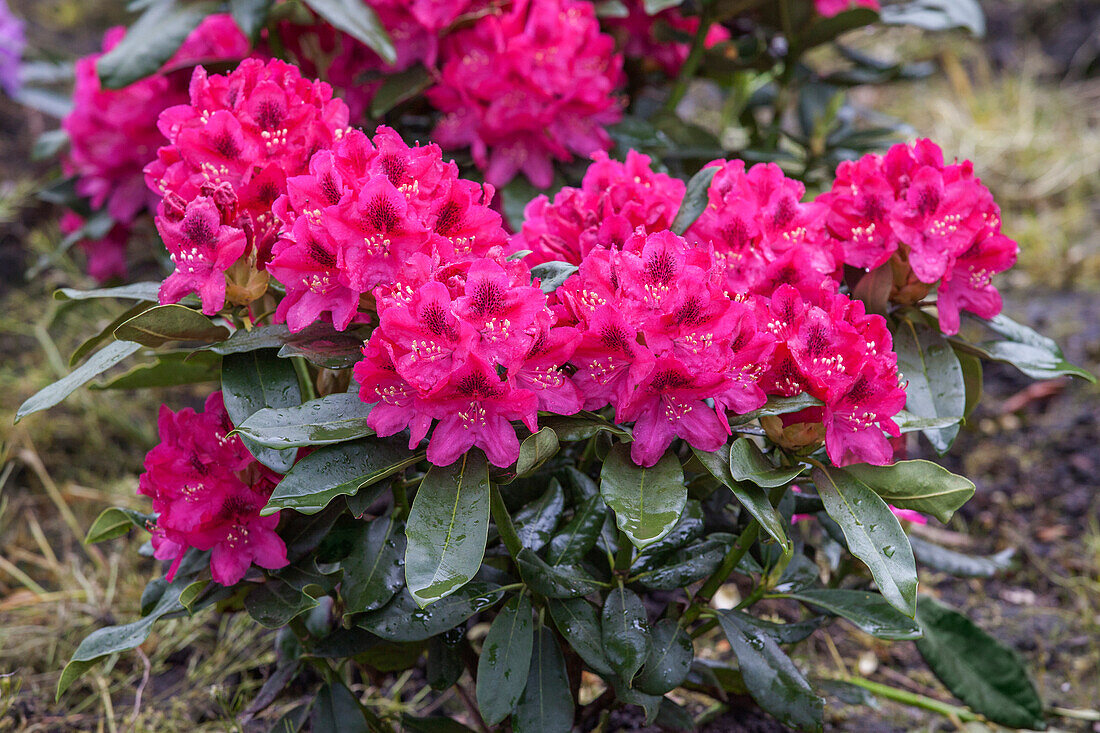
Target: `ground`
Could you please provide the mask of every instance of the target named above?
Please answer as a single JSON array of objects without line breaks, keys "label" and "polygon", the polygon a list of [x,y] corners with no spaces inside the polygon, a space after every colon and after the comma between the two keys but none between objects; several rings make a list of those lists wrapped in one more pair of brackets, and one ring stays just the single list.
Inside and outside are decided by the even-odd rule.
[{"label": "ground", "polygon": [[[139,537],[86,548],[80,540],[97,513],[109,505],[143,506],[134,493],[143,455],[156,439],[151,418],[161,400],[177,408],[197,398],[186,390],[132,394],[80,391],[61,406],[12,426],[10,418],[20,401],[67,370],[67,357],[94,325],[104,326],[116,313],[110,306],[61,304],[48,296],[58,286],[89,287],[77,261],[67,258],[28,283],[22,272],[60,239],[50,211],[30,195],[51,173],[46,165],[28,168],[25,157],[36,135],[57,123],[0,99],[0,731],[237,729],[234,720],[263,681],[263,664],[273,659],[271,639],[242,616],[163,623],[140,649],[100,666],[55,704],[53,694],[59,672],[81,638],[96,627],[134,617],[144,583],[158,572],[152,561],[138,557]],[[1021,264],[1006,283],[1006,312],[1058,339],[1070,360],[1100,374],[1100,176],[1100,82],[1083,63],[1073,35],[1097,23],[1088,3],[1067,3],[1055,14],[1005,1],[989,8],[993,38],[985,46],[957,37],[933,47],[911,36],[874,41],[920,56],[937,58],[946,72],[916,84],[856,96],[861,102],[897,115],[952,153],[971,158],[1005,209],[1005,230],[1021,242]],[[1100,389],[1075,380],[1034,385],[1009,367],[990,367],[986,373],[987,399],[967,425],[945,465],[975,480],[978,494],[938,536],[978,554],[1017,547],[1017,567],[993,581],[960,581],[924,572],[921,587],[958,607],[1024,655],[1046,702],[1071,715],[1051,718],[1052,725],[1065,730],[1100,730],[1085,712],[1100,700],[1100,428]],[[951,700],[908,643],[885,644],[838,624],[801,650],[800,662],[819,675],[835,674],[841,658],[868,678],[942,700]],[[74,0],[25,1],[12,4],[31,18],[31,36],[40,47],[90,52],[108,16]],[[951,730],[951,720],[880,700],[877,711],[829,700],[828,717],[832,730]],[[706,730],[773,731],[776,724],[741,714],[718,716]],[[412,704],[393,681],[373,699],[388,709]],[[637,719],[629,714],[614,718],[610,729],[627,729]],[[713,640],[716,655],[726,642]]]}]

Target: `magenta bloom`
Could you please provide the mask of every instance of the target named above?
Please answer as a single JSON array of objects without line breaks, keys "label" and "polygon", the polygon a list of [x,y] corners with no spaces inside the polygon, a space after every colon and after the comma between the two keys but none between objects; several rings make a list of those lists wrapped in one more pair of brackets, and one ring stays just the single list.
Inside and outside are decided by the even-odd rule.
[{"label": "magenta bloom", "polygon": [[876,11],[880,10],[880,5],[879,0],[814,0],[815,8],[820,15],[824,17],[831,17],[851,8],[852,6],[865,7]]},{"label": "magenta bloom", "polygon": [[162,405],[158,425],[161,443],[150,451],[145,460],[145,471],[139,480],[139,493],[150,497],[157,517],[152,539],[156,558],[173,561],[166,578],[171,582],[187,548],[211,550],[211,570],[214,581],[225,586],[239,582],[253,563],[268,570],[287,566],[286,546],[276,532],[278,513],[263,518],[258,514],[265,505],[280,477],[256,462],[237,437],[227,437],[233,427],[225,411],[220,391],[207,398],[203,413],[186,408],[176,413]]},{"label": "magenta bloom", "polygon": [[187,204],[182,216],[171,215],[163,203],[158,209],[156,225],[175,265],[175,271],[162,283],[159,296],[162,303],[176,303],[189,293],[198,293],[202,301],[202,309],[205,314],[212,315],[220,311],[224,304],[226,289],[225,271],[243,255],[247,246],[245,234],[241,229],[223,224],[222,214],[211,197],[199,197]]},{"label": "magenta bloom", "polygon": [[[627,0],[625,4],[630,12],[626,18],[609,17],[604,19],[604,25],[621,43],[624,56],[653,62],[662,69],[667,76],[675,77],[690,53],[690,43],[667,40],[674,34],[692,37],[697,33],[700,21],[699,17],[684,17],[676,7],[669,8],[652,15],[647,12],[643,0]],[[708,31],[704,43],[709,48],[730,38],[729,30],[715,22]]]},{"label": "magenta bloom", "polygon": [[478,17],[471,27],[456,32],[444,39],[439,83],[427,92],[428,100],[445,115],[434,131],[433,138],[447,148],[469,147],[489,183],[500,187],[521,171],[536,187],[547,188],[553,180],[553,160],[570,161],[574,155],[586,156],[611,147],[611,139],[604,127],[618,121],[622,114],[621,103],[614,90],[620,85],[622,57],[614,53],[614,39],[601,32],[592,4],[578,0],[516,0],[507,10]]},{"label": "magenta bloom", "polygon": [[1000,294],[991,283],[991,275],[1004,271],[1015,265],[1018,249],[1017,243],[1002,234],[996,233],[987,236],[974,244],[957,258],[951,270],[946,273],[939,286],[937,305],[940,326],[944,333],[953,334],[958,333],[960,310],[967,310],[983,318],[991,318],[1001,312],[1002,302]]}]

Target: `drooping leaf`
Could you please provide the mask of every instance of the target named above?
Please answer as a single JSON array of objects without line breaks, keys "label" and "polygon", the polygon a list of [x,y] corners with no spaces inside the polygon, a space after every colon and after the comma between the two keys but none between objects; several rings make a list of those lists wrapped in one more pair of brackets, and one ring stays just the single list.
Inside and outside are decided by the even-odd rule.
[{"label": "drooping leaf", "polygon": [[185,306],[174,304],[167,304],[152,307],[134,316],[117,327],[114,332],[115,338],[122,341],[133,341],[149,347],[158,347],[173,341],[221,342],[231,334],[226,327],[215,324],[211,319],[199,312]]},{"label": "drooping leaf", "polygon": [[786,593],[785,596],[796,599],[846,619],[854,624],[864,632],[876,637],[891,640],[910,640],[919,638],[922,634],[919,625],[912,619],[900,613],[888,603],[881,595],[864,591],[844,589],[825,588],[815,589],[807,588],[798,591]]},{"label": "drooping leaf", "polygon": [[341,591],[347,610],[352,613],[378,609],[391,600],[404,584],[404,575],[401,562],[405,549],[404,523],[389,513],[372,521],[361,542],[355,543],[351,552],[341,563],[344,573]]},{"label": "drooping leaf", "polygon": [[[708,203],[708,189],[720,167],[710,166],[702,169],[689,180],[684,198],[670,228],[674,233],[682,235],[702,215]],[[646,0],[647,9],[650,4],[667,4],[668,0]],[[680,4],[674,0],[673,4]]]},{"label": "drooping leaf", "polygon": [[47,386],[26,400],[17,410],[14,422],[17,422],[27,415],[52,407],[68,397],[73,391],[134,353],[141,347],[136,343],[124,341],[116,341],[109,344],[91,356],[88,360],[61,379]]},{"label": "drooping leaf", "polygon": [[556,628],[577,655],[596,673],[612,676],[613,672],[603,647],[601,623],[595,607],[583,598],[549,599],[547,605]]},{"label": "drooping leaf", "polygon": [[594,546],[606,516],[606,506],[602,498],[597,495],[589,498],[579,505],[572,519],[556,534],[551,538],[546,554],[547,562],[552,565],[576,563]]},{"label": "drooping leaf", "polygon": [[[894,334],[894,349],[898,356],[898,369],[902,379],[908,381],[906,388],[906,410],[920,418],[931,419],[963,416],[966,404],[966,391],[962,368],[954,351],[939,330],[925,323],[906,319],[900,322]],[[927,429],[921,432],[941,455],[948,449],[958,434],[959,426],[955,424],[948,427]]]},{"label": "drooping leaf", "polygon": [[747,619],[751,618],[738,611],[718,611],[718,619],[738,661],[742,678],[754,700],[766,711],[782,722],[798,730],[821,731],[823,727],[823,701],[815,695],[806,679],[772,637]]},{"label": "drooping leaf", "polygon": [[841,528],[850,551],[866,564],[882,594],[890,604],[911,618],[915,612],[917,579],[915,561],[908,539],[895,516],[885,502],[865,485],[856,480],[843,469],[831,468],[826,472],[817,467],[813,471],[813,479],[828,514]]},{"label": "drooping leaf", "polygon": [[1094,383],[1096,379],[1091,373],[1066,361],[1063,352],[1054,341],[1025,326],[1014,321],[1002,313],[990,320],[972,318],[1004,338],[1000,340],[992,340],[974,344],[957,337],[951,339],[957,350],[984,358],[1011,364],[1032,379],[1050,379],[1060,376],[1077,376]]},{"label": "drooping leaf", "polygon": [[301,614],[317,606],[317,599],[303,591],[278,578],[271,578],[266,582],[254,589],[245,597],[244,605],[249,614],[256,622],[268,628],[280,628]]},{"label": "drooping leaf", "polygon": [[402,590],[384,607],[358,617],[356,623],[361,627],[388,641],[401,642],[423,641],[458,625],[477,613],[494,605],[502,598],[504,592],[497,586],[481,581],[474,581],[463,586],[449,595],[422,609],[407,590]]},{"label": "drooping leaf", "polygon": [[520,447],[520,452],[516,467],[516,477],[523,477],[532,474],[551,457],[558,452],[559,446],[558,438],[552,428],[544,427],[536,433],[525,438]]},{"label": "drooping leaf", "polygon": [[571,598],[585,595],[599,589],[601,584],[577,566],[550,566],[530,549],[525,547],[515,558],[521,576],[529,588],[535,593],[548,598]]},{"label": "drooping leaf", "polygon": [[[226,410],[233,425],[240,425],[249,417],[261,409],[270,407],[283,408],[299,405],[302,399],[296,371],[289,362],[277,358],[270,349],[225,355],[222,362],[222,394]],[[245,436],[241,440],[257,460],[278,473],[286,473],[294,463],[296,450],[283,451],[258,445]]]},{"label": "drooping leaf", "polygon": [[404,440],[396,437],[383,439],[372,438],[322,447],[298,461],[275,488],[261,514],[271,514],[282,509],[293,509],[299,513],[312,514],[321,511],[335,496],[355,494],[359,491],[401,471],[423,459],[424,453],[410,453]]},{"label": "drooping leaf", "polygon": [[686,679],[694,657],[694,651],[691,638],[675,620],[666,618],[659,621],[652,627],[652,642],[649,654],[642,669],[634,681],[634,686],[642,692],[653,695],[663,695],[679,686]]},{"label": "drooping leaf", "polygon": [[219,381],[221,373],[221,359],[217,355],[202,351],[196,352],[172,352],[155,355],[155,361],[137,365],[125,372],[104,382],[94,382],[88,386],[92,390],[127,390],[157,388]]},{"label": "drooping leaf", "polygon": [[334,27],[351,35],[366,45],[387,63],[391,65],[396,62],[396,51],[389,36],[374,10],[368,5],[357,0],[306,0],[306,4]]},{"label": "drooping leaf", "polygon": [[631,459],[629,446],[620,443],[613,447],[604,462],[601,474],[601,493],[605,501],[615,512],[617,525],[637,548],[643,548],[665,536],[677,522],[684,508],[687,498],[687,491],[679,461],[672,453],[666,453],[654,466],[647,468],[637,466]]},{"label": "drooping leaf", "polygon": [[174,0],[155,0],[129,29],[121,41],[97,60],[96,67],[102,86],[106,89],[119,89],[155,73],[175,54],[185,40],[207,15],[218,11],[219,2],[199,2],[185,3]]},{"label": "drooping leaf", "polygon": [[938,603],[930,597],[921,596],[918,602],[918,621],[925,635],[917,641],[917,648],[935,674],[951,692],[977,712],[1000,724],[1014,728],[1045,729],[1042,701],[1028,676],[1026,668],[1017,653],[988,634],[963,615]]},{"label": "drooping leaf", "polygon": [[712,476],[731,490],[736,498],[750,515],[759,522],[764,531],[784,547],[788,547],[790,542],[787,534],[786,523],[770,502],[766,493],[759,485],[752,483],[744,483],[735,479],[731,469],[733,458],[731,447],[727,445],[712,453],[692,448],[696,457]]},{"label": "drooping leaf", "polygon": [[110,507],[100,514],[89,529],[84,540],[84,544],[92,544],[116,538],[127,534],[131,528],[136,527],[148,531],[155,523],[155,515],[141,513],[130,509],[119,507]]},{"label": "drooping leaf", "polygon": [[473,448],[448,467],[433,466],[423,480],[414,500],[406,527],[405,575],[407,587],[422,607],[453,592],[472,579],[480,568],[487,540],[490,498],[488,467],[484,454]]},{"label": "drooping leaf", "polygon": [[363,710],[354,694],[344,685],[338,682],[329,682],[322,687],[315,698],[310,715],[311,727],[313,731],[327,731],[331,733],[368,733],[370,729],[367,724]]},{"label": "drooping leaf", "polygon": [[1015,552],[1015,548],[1009,548],[988,557],[966,554],[945,548],[912,535],[910,541],[916,559],[923,565],[938,571],[944,572],[956,577],[990,578],[1011,566]]},{"label": "drooping leaf", "polygon": [[573,728],[574,704],[563,656],[553,635],[547,627],[540,627],[536,632],[527,681],[512,718],[512,726],[514,733],[568,733]]},{"label": "drooping leaf", "polygon": [[487,724],[496,725],[509,715],[515,707],[526,684],[531,664],[534,637],[531,601],[525,596],[516,596],[503,606],[491,625],[483,645],[477,668],[476,695],[479,709]]},{"label": "drooping leaf", "polygon": [[559,482],[552,478],[547,489],[540,497],[517,512],[513,518],[517,534],[523,546],[535,551],[541,549],[548,541],[560,518],[564,504],[564,495]]},{"label": "drooping leaf", "polygon": [[645,693],[625,682],[619,676],[614,676],[609,680],[616,698],[625,705],[634,705],[643,709],[646,725],[652,724],[656,718],[662,697]]},{"label": "drooping leaf", "polygon": [[850,476],[877,494],[890,505],[929,514],[946,523],[955,511],[973,496],[976,488],[971,481],[929,461],[919,460],[899,461],[891,466],[874,466],[863,464],[850,465],[844,469]]},{"label": "drooping leaf", "polygon": [[786,485],[805,470],[805,466],[777,467],[762,453],[756,443],[747,438],[737,438],[729,447],[730,457],[729,463],[732,476],[736,481],[748,481],[765,488],[773,488]]},{"label": "drooping leaf", "polygon": [[236,432],[249,438],[258,445],[271,448],[285,448],[338,443],[373,435],[374,431],[366,424],[372,405],[364,403],[356,393],[335,393],[294,406],[283,408],[267,408],[257,411],[237,426]]},{"label": "drooping leaf", "polygon": [[139,282],[125,285],[84,291],[71,288],[60,288],[52,294],[55,300],[81,300],[107,298],[141,301],[158,302],[160,282]]},{"label": "drooping leaf", "polygon": [[619,676],[629,683],[644,663],[652,645],[646,611],[639,597],[631,591],[618,586],[609,592],[605,601],[601,616],[601,637],[606,656],[611,666]]},{"label": "drooping leaf", "polygon": [[73,367],[89,354],[106,342],[114,339],[114,332],[117,327],[137,315],[153,307],[156,303],[141,301],[125,311],[117,317],[97,334],[87,339],[74,351],[69,360],[69,366]]},{"label": "drooping leaf", "polygon": [[635,577],[638,582],[648,588],[662,590],[672,590],[686,586],[706,578],[717,569],[737,538],[732,535],[721,533],[713,533],[702,541],[677,550],[662,558],[658,566]]},{"label": "drooping leaf", "polygon": [[454,686],[465,669],[459,647],[459,642],[454,640],[448,635],[438,635],[428,640],[428,653],[425,668],[425,677],[430,687],[435,690],[445,690]]}]

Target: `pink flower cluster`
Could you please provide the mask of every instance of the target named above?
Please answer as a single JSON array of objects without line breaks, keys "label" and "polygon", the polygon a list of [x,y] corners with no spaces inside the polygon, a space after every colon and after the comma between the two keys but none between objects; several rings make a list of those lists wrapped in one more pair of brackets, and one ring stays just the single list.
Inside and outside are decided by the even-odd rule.
[{"label": "pink flower cluster", "polygon": [[615,92],[621,78],[622,57],[614,52],[614,39],[601,32],[593,4],[579,0],[515,0],[505,12],[488,14],[444,39],[439,83],[427,92],[428,100],[445,115],[432,135],[444,147],[470,147],[474,158],[489,183],[500,187],[522,171],[536,187],[547,188],[553,180],[552,160],[566,161],[611,147],[611,139],[604,127],[621,119],[622,105]]},{"label": "pink flower cluster", "polygon": [[[670,77],[676,76],[689,55],[690,43],[666,39],[671,33],[691,37],[697,33],[700,21],[699,17],[684,17],[676,7],[668,8],[652,15],[646,11],[644,0],[626,0],[628,14],[626,18],[610,17],[604,19],[604,26],[621,41],[623,56],[654,62]],[[703,43],[706,49],[731,38],[729,31],[720,24],[713,23],[708,30]]]},{"label": "pink flower cluster", "polygon": [[394,286],[380,286],[375,292],[379,321],[363,351],[365,358],[353,368],[363,401],[375,403],[367,422],[381,437],[410,429],[410,450],[422,441],[434,420],[438,420],[427,449],[427,459],[435,465],[450,465],[474,445],[482,449],[494,465],[505,467],[517,461],[520,445],[511,421],[518,420],[534,433],[539,409],[567,415],[579,411],[581,399],[576,386],[562,370],[576,346],[576,330],[559,326],[540,288],[531,284],[530,270],[521,262],[482,257],[459,264],[438,264],[422,253],[411,258],[416,269]]},{"label": "pink flower cluster", "polygon": [[[163,198],[157,209],[156,223],[177,267],[161,291],[161,302],[175,302],[187,292],[201,292],[204,312],[212,315],[225,304],[225,271],[247,253],[251,267],[264,268],[278,229],[271,205],[286,192],[286,177],[304,174],[313,152],[331,147],[347,130],[348,109],[326,83],[304,79],[296,67],[277,60],[247,59],[228,75],[208,75],[202,66],[195,69],[190,86],[190,102],[163,110],[157,126],[170,143],[157,151],[157,158],[144,169],[148,187]],[[214,213],[220,214],[220,222],[215,224]]]},{"label": "pink flower cluster", "polygon": [[287,193],[274,203],[281,231],[267,270],[285,286],[287,293],[278,306],[275,317],[296,332],[325,315],[341,331],[355,318],[362,298],[379,286],[393,284],[410,267],[420,267],[414,256],[421,255],[434,262],[453,264],[501,252],[508,245],[499,214],[487,207],[494,189],[459,177],[456,164],[444,161],[437,145],[407,146],[393,129],[379,127],[373,141],[360,131],[350,131],[330,149],[314,153],[304,174],[287,178]]},{"label": "pink flower cluster", "polygon": [[991,275],[1008,269],[1016,262],[1017,244],[1000,232],[1000,211],[987,188],[974,175],[972,162],[945,164],[940,148],[924,138],[913,145],[895,145],[884,156],[869,154],[858,160],[840,164],[832,189],[817,198],[817,204],[826,207],[826,233],[841,245],[846,263],[870,270],[892,261],[903,285],[911,279],[929,286],[938,283],[937,305],[941,330],[948,334],[957,333],[962,308],[988,319],[1001,311],[1001,297],[991,282]]},{"label": "pink flower cluster", "polygon": [[[118,241],[125,243],[129,226],[142,210],[155,208],[158,198],[144,187],[142,170],[154,157],[164,138],[157,128],[157,116],[167,107],[187,100],[187,74],[180,70],[201,61],[236,60],[248,55],[250,46],[228,14],[215,14],[207,17],[190,35],[161,72],[118,90],[103,89],[95,66],[102,52],[76,61],[72,111],[61,122],[70,139],[70,147],[62,163],[67,175],[76,175],[76,191],[88,199],[93,209],[104,209],[123,229],[118,237],[114,233],[99,246],[97,242],[82,243],[88,253],[90,272],[100,280],[125,273],[125,261],[118,256]],[[115,47],[125,35],[125,28],[118,27],[107,30],[103,43],[103,53]]]},{"label": "pink flower cluster", "polygon": [[536,196],[525,208],[522,229],[514,238],[515,247],[533,251],[525,260],[531,265],[549,261],[561,261],[577,265],[595,248],[622,245],[639,227],[645,232],[667,231],[678,211],[685,192],[685,184],[680,180],[651,170],[649,156],[629,150],[624,163],[612,159],[603,151],[596,152],[579,188],[563,187],[551,203],[545,195]]},{"label": "pink flower cluster", "polygon": [[877,11],[880,10],[880,5],[879,0],[814,0],[815,10],[823,17],[832,17],[855,6],[867,8]]},{"label": "pink flower cluster", "polygon": [[253,563],[268,570],[287,566],[286,546],[275,530],[279,520],[278,513],[267,516],[259,514],[281,477],[258,463],[236,436],[227,436],[233,427],[225,410],[220,391],[207,397],[204,413],[187,408],[174,413],[166,406],[161,407],[158,423],[161,442],[147,454],[138,492],[150,497],[157,516],[152,542],[157,559],[173,561],[166,578],[171,582],[187,549],[211,550],[210,565],[214,581],[226,586],[238,583]]}]

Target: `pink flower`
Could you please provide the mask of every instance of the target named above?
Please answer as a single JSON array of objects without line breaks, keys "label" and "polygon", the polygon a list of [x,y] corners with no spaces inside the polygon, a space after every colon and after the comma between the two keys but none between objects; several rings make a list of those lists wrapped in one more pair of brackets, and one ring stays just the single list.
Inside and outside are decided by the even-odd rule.
[{"label": "pink flower", "polygon": [[[684,17],[677,8],[669,8],[652,15],[647,12],[643,0],[627,0],[628,16],[624,18],[609,17],[604,20],[605,27],[619,39],[625,56],[653,62],[661,68],[668,77],[676,76],[689,55],[690,43],[667,40],[673,34],[693,37],[697,32],[700,21],[698,17]],[[708,29],[704,43],[707,49],[730,38],[730,32],[720,24],[715,23]]]},{"label": "pink flower", "polygon": [[163,202],[159,208],[156,225],[175,266],[175,271],[162,283],[159,296],[162,303],[176,303],[189,293],[198,293],[202,301],[202,309],[205,314],[212,315],[220,311],[224,304],[226,288],[225,271],[242,256],[246,248],[246,234],[240,229],[223,224],[222,215],[212,198],[198,197],[186,205],[182,216],[169,215]]},{"label": "pink flower", "polygon": [[937,308],[940,327],[943,332],[950,335],[957,333],[959,328],[959,312],[964,309],[988,319],[1000,313],[1002,306],[1001,295],[991,283],[991,275],[1011,268],[1016,262],[1018,247],[1014,241],[998,233],[981,239],[960,255],[942,280],[938,291]]},{"label": "pink flower", "polygon": [[161,441],[145,458],[145,471],[139,479],[139,493],[150,497],[157,517],[152,539],[156,558],[173,561],[167,576],[171,582],[187,549],[211,550],[211,568],[213,579],[224,586],[239,582],[252,564],[275,570],[287,564],[286,546],[276,532],[278,513],[263,518],[258,514],[265,505],[280,477],[256,462],[237,437],[227,436],[233,427],[224,408],[220,391],[207,398],[203,414],[187,408],[175,413],[162,405],[158,425]]},{"label": "pink flower", "polygon": [[506,12],[478,17],[471,27],[453,33],[444,41],[439,83],[427,92],[428,100],[445,115],[434,130],[433,137],[447,148],[470,147],[476,164],[485,171],[486,180],[495,186],[503,185],[521,171],[538,187],[547,188],[553,179],[553,160],[570,161],[574,154],[585,156],[611,147],[611,139],[604,127],[621,119],[622,109],[614,90],[620,83],[622,58],[614,52],[614,40],[601,32],[592,5],[578,0],[516,0]]},{"label": "pink flower", "polygon": [[871,9],[876,11],[880,10],[879,0],[814,0],[815,8],[820,15],[824,17],[832,17],[850,8],[854,5]]}]

